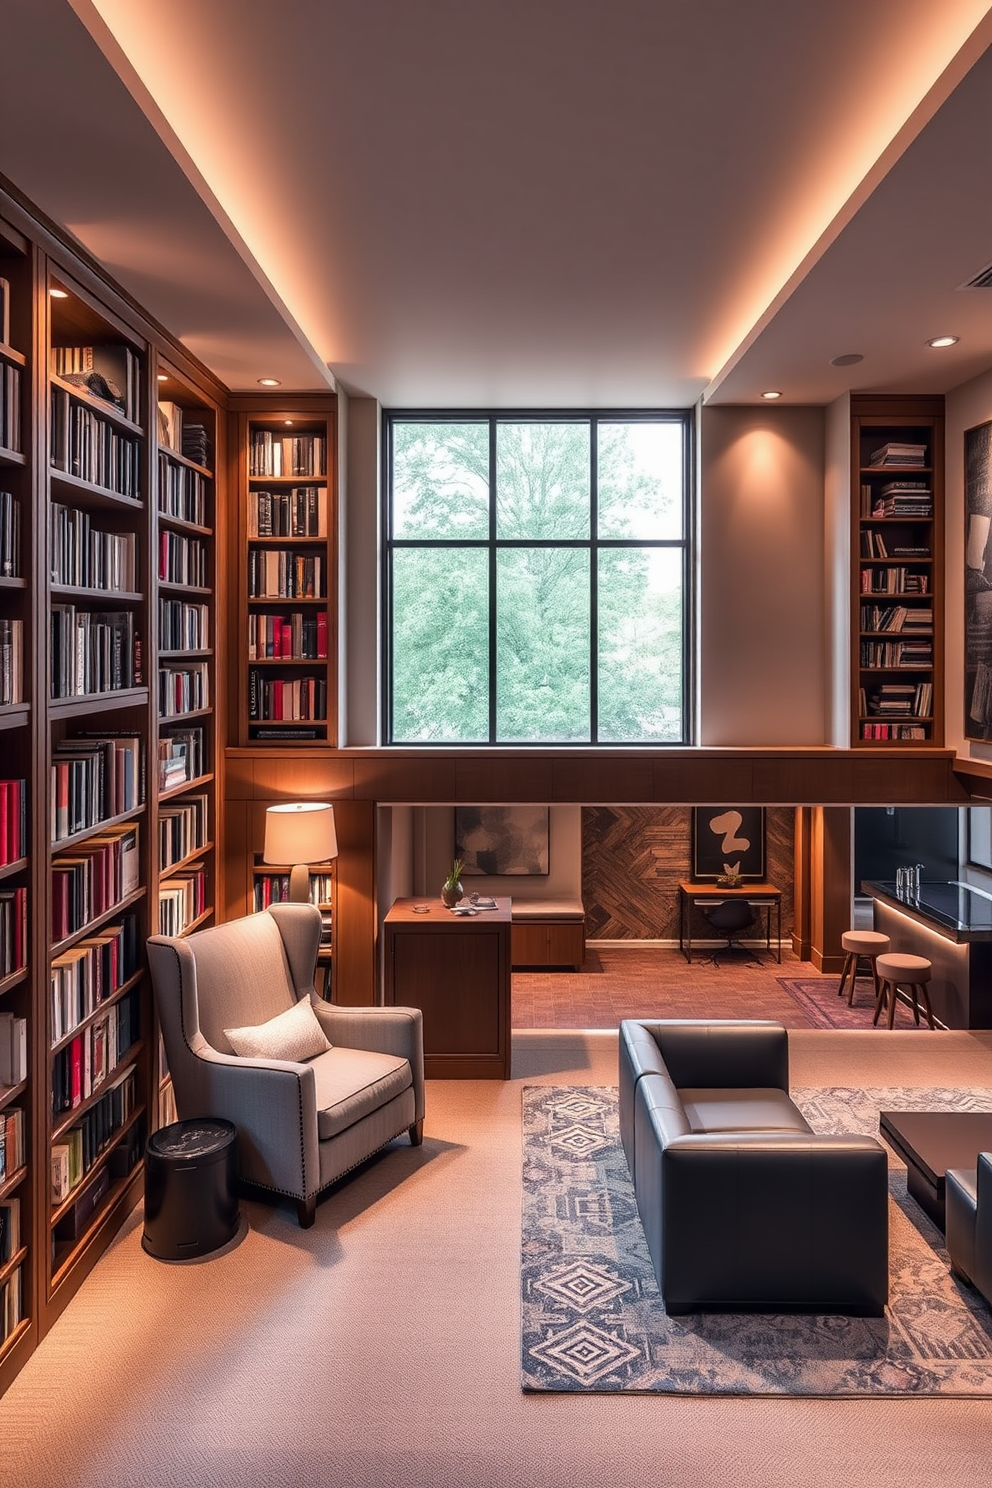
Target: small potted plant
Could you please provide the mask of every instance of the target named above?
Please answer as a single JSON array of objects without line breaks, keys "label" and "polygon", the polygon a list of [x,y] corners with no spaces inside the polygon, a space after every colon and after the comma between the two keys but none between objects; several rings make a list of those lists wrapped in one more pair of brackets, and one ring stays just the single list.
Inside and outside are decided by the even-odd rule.
[{"label": "small potted plant", "polygon": [[448,909],[459,903],[463,896],[463,887],[460,880],[460,876],[463,866],[462,860],[455,859],[441,889],[441,901]]}]

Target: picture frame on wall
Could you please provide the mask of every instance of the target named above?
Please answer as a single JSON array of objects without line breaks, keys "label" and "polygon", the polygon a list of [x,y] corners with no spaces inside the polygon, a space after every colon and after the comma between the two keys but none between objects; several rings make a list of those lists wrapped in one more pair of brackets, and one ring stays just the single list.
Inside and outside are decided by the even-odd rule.
[{"label": "picture frame on wall", "polygon": [[964,586],[965,600],[964,652],[965,666],[965,705],[964,734],[966,738],[986,741],[992,739],[992,542],[989,537],[992,524],[992,420],[965,430],[964,436],[966,529]]},{"label": "picture frame on wall", "polygon": [[692,808],[692,877],[698,881],[715,881],[731,872],[748,881],[762,881],[765,876],[765,812],[763,807],[743,806],[706,806]]},{"label": "picture frame on wall", "polygon": [[461,862],[463,875],[545,876],[549,874],[549,808],[545,806],[514,805],[508,806],[456,807],[454,855]]}]

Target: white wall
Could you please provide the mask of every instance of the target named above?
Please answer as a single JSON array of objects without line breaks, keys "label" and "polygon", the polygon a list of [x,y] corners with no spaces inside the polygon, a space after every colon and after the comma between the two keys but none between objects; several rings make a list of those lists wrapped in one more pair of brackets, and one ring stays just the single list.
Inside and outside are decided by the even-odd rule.
[{"label": "white wall", "polygon": [[819,744],[827,742],[824,591],[824,416],[822,408],[707,407],[701,418],[700,570],[700,744],[727,747]]}]

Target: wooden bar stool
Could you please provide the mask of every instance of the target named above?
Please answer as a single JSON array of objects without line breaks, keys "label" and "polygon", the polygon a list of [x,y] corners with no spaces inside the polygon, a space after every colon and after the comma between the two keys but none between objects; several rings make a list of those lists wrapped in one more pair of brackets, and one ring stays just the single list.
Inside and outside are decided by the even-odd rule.
[{"label": "wooden bar stool", "polygon": [[874,994],[877,1002],[879,990],[879,978],[877,970],[877,957],[889,951],[891,943],[888,935],[869,930],[850,930],[842,934],[842,948],[847,953],[837,994],[843,996],[846,980],[850,974],[849,1006],[853,1006],[856,980],[860,963],[868,962],[874,985]]},{"label": "wooden bar stool", "polygon": [[893,1029],[897,991],[900,986],[908,988],[911,992],[912,1006],[916,1024],[920,1023],[919,997],[922,997],[928,1025],[932,1030],[935,1026],[926,984],[930,979],[932,967],[929,959],[909,954],[891,953],[877,956],[876,969],[879,982],[873,1025],[877,1025],[881,1011],[888,999],[888,1028]]}]

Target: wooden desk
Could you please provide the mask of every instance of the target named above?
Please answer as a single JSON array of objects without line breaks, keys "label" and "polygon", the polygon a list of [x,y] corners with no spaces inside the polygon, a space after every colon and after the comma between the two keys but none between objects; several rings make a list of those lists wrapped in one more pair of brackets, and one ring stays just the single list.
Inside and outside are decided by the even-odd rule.
[{"label": "wooden desk", "polygon": [[[425,1075],[430,1078],[510,1078],[511,899],[498,897],[496,911],[481,911],[474,916],[456,915],[444,907],[438,899],[404,898],[396,900],[384,920],[385,952],[384,1003],[422,1008],[424,1023]],[[426,906],[427,913],[417,913],[415,906]]]},{"label": "wooden desk", "polygon": [[766,948],[772,950],[771,926],[772,910],[776,915],[776,940],[777,960],[781,964],[781,889],[767,882],[744,883],[739,888],[708,882],[679,882],[680,906],[679,947],[690,964],[692,959],[692,909],[728,899],[742,899],[751,905],[766,910]]}]

